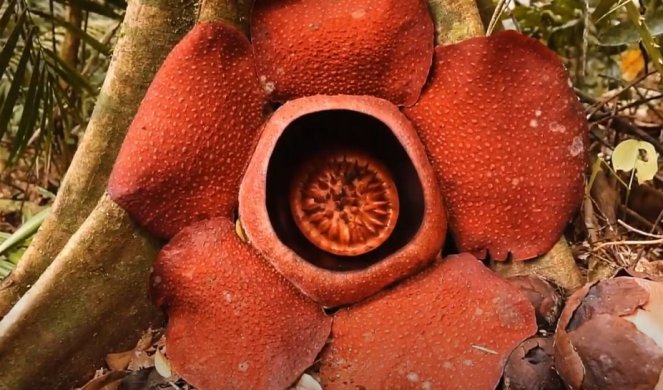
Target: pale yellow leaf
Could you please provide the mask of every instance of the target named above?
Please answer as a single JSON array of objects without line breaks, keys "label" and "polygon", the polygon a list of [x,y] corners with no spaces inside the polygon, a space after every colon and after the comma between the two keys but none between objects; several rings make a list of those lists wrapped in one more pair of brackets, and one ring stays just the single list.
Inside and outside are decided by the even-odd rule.
[{"label": "pale yellow leaf", "polygon": [[620,143],[615,149],[612,154],[612,164],[615,171],[623,171],[628,172],[635,169],[635,174],[639,184],[654,178],[658,170],[658,155],[652,144],[643,141],[633,140],[627,140]]},{"label": "pale yellow leaf", "polygon": [[172,375],[172,371],[171,366],[169,361],[158,348],[154,356],[154,365],[156,370],[162,377],[166,378],[170,378]]},{"label": "pale yellow leaf", "polygon": [[309,375],[305,373],[301,377],[297,384],[290,390],[322,390],[322,386],[318,383],[316,379]]}]

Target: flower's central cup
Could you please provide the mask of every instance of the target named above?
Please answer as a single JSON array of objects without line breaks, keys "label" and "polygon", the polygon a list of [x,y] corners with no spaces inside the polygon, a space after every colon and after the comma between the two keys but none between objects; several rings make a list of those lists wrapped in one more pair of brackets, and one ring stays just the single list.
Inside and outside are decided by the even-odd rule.
[{"label": "flower's central cup", "polygon": [[290,189],[290,207],[294,221],[305,237],[319,249],[341,256],[356,256],[369,252],[378,247],[388,239],[395,228],[399,212],[399,202],[398,191],[388,170],[380,161],[365,152],[339,149],[332,151],[326,151],[313,156],[304,162],[295,176]]},{"label": "flower's central cup", "polygon": [[386,286],[419,270],[435,259],[443,244],[446,231],[446,223],[442,201],[435,175],[414,127],[397,106],[385,100],[368,96],[336,95],[317,95],[290,101],[281,106],[272,114],[262,130],[240,187],[239,216],[247,239],[279,272],[308,296],[327,307],[335,307],[356,302],[373,294]]}]

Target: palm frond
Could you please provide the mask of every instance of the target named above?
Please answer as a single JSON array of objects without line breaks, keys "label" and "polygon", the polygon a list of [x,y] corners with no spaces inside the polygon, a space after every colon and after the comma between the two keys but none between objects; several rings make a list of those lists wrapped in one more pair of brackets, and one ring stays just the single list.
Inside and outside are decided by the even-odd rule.
[{"label": "palm frond", "polygon": [[[111,39],[123,14],[125,3],[121,0],[115,0],[103,3],[92,0],[52,0],[48,2],[31,0],[0,0],[0,114],[0,141],[7,146],[10,152],[9,163],[15,163],[21,159],[27,148],[32,147],[47,152],[60,149],[65,145],[75,142],[73,135],[75,129],[84,128],[102,79],[97,73],[103,73],[111,51]],[[62,58],[58,46],[63,46],[64,36],[73,36],[82,43],[74,49],[76,53],[74,64]],[[84,15],[85,24],[75,24],[67,20],[64,7],[78,7]],[[95,58],[96,67],[90,69],[86,61]],[[29,153],[35,159],[36,153]],[[113,32],[111,36],[107,34],[109,30]]]}]

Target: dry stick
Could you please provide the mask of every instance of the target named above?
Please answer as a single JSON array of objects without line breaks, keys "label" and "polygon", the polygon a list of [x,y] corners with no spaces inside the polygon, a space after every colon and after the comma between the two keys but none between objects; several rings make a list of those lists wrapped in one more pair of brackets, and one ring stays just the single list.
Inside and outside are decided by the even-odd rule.
[{"label": "dry stick", "polygon": [[584,223],[587,230],[589,243],[593,244],[598,241],[598,234],[597,223],[596,218],[594,212],[593,201],[590,196],[585,196],[583,204],[583,211]]},{"label": "dry stick", "polygon": [[[661,231],[661,230],[658,225],[660,225],[659,224],[663,218],[663,210],[661,210],[656,219],[652,225],[650,232],[651,234],[655,230]],[[646,246],[645,248],[641,248],[636,259],[635,264],[647,253],[647,254],[651,251],[651,247],[647,248]]]},{"label": "dry stick", "polygon": [[580,92],[581,97],[584,100],[589,100],[592,104],[592,108],[589,112],[590,117],[597,112],[603,110],[604,106],[610,102],[616,99],[631,88],[635,86],[644,80],[650,75],[654,74],[657,71],[653,71],[641,75],[624,86],[621,90],[609,97],[601,100],[597,100],[590,96]]},{"label": "dry stick", "polygon": [[[621,107],[615,109],[614,114],[618,113],[622,111],[628,110],[631,108],[639,106],[644,103],[648,103],[652,101],[657,100],[663,99],[663,94],[659,94],[657,95],[643,98],[643,99],[635,101]],[[639,95],[641,94],[638,91]]]},{"label": "dry stick", "polygon": [[[88,58],[81,71],[81,74],[89,77],[93,72],[96,68],[95,65],[100,61],[98,61],[101,54],[100,52],[95,50],[93,54]],[[116,26],[108,30],[101,39],[100,41],[104,46],[109,45],[110,41],[116,34],[119,30],[123,23],[119,22]]]},{"label": "dry stick", "polygon": [[620,219],[618,219],[617,222],[628,230],[644,236],[652,238],[659,239],[663,238],[663,235],[660,235],[646,232],[636,228],[628,224]]},{"label": "dry stick", "polygon": [[503,13],[508,7],[510,0],[499,0],[497,6],[496,4],[495,10],[488,25],[486,33],[487,36],[491,35],[497,24],[501,19]]},{"label": "dry stick", "polygon": [[653,240],[625,240],[608,242],[597,245],[593,250],[594,251],[598,250],[604,247],[610,246],[623,245],[658,245],[663,244],[663,238]]},{"label": "dry stick", "polygon": [[617,116],[613,116],[609,113],[600,112],[596,114],[597,115],[589,118],[594,122],[603,124],[619,132],[626,133],[638,137],[643,140],[652,144],[659,154],[663,154],[663,145],[657,139],[638,127],[634,125],[624,118]]},{"label": "dry stick", "polygon": [[649,109],[660,119],[658,120],[663,120],[663,116],[647,99],[642,93],[641,91],[636,88],[635,87],[635,92],[637,93],[640,98],[639,102],[643,103],[641,104],[646,104]]},{"label": "dry stick", "polygon": [[644,217],[635,211],[624,205],[620,204],[618,207],[620,208],[620,211],[624,212],[627,216],[634,219],[638,222],[650,228],[650,234],[652,234],[656,231],[662,233],[663,233],[662,229],[648,220]]}]

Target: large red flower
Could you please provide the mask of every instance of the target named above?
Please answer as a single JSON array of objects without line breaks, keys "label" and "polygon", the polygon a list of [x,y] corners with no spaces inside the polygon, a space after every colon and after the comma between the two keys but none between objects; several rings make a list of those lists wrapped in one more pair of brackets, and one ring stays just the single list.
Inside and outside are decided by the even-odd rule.
[{"label": "large red flower", "polygon": [[[458,251],[499,260],[526,260],[550,250],[582,198],[587,122],[555,54],[533,40],[512,31],[433,48],[433,24],[424,0],[257,0],[251,16],[251,41],[232,26],[219,22],[198,24],[170,53],[149,89],[130,128],[110,180],[109,193],[141,226],[170,241],[158,257],[153,278],[155,298],[168,310],[167,349],[174,368],[189,381],[202,388],[285,388],[316,361],[324,388],[493,388],[498,383],[505,358],[517,344],[536,330],[533,309],[524,297],[467,253],[438,259],[445,240],[447,220]],[[233,224],[237,211],[241,223]]]}]

